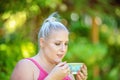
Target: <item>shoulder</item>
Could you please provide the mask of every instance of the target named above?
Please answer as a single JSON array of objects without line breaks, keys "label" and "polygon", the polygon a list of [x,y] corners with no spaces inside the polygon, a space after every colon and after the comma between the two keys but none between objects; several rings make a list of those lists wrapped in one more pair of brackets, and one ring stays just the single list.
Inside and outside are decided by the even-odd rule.
[{"label": "shoulder", "polygon": [[23,59],[19,61],[16,66],[15,69],[23,69],[21,70],[27,69],[27,70],[32,68],[33,67],[29,65],[31,65],[31,61],[30,61],[26,59]]},{"label": "shoulder", "polygon": [[29,80],[33,79],[33,69],[31,65],[31,62],[29,60],[23,59],[24,60],[20,60],[17,64],[13,71],[11,78],[11,80]]}]

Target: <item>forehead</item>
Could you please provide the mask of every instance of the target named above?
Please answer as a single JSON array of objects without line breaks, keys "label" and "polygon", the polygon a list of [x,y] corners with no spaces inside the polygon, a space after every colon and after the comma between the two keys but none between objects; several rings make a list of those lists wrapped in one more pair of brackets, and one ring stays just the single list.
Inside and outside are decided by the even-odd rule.
[{"label": "forehead", "polygon": [[64,30],[55,30],[57,31],[54,30],[50,32],[52,33],[49,34],[49,39],[51,40],[55,40],[64,41],[62,40],[67,41],[68,41],[68,37],[69,35],[68,31]]}]

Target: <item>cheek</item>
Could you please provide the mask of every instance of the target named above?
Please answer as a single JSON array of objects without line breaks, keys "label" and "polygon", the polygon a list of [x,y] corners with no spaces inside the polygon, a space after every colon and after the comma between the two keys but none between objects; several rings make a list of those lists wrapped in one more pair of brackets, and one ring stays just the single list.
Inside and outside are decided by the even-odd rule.
[{"label": "cheek", "polygon": [[65,54],[67,52],[68,48],[66,45],[65,50]]},{"label": "cheek", "polygon": [[66,52],[68,50],[68,46],[66,46]]},{"label": "cheek", "polygon": [[53,55],[57,53],[58,49],[54,44],[52,44],[48,46],[47,49],[46,49],[49,54],[53,54]]},{"label": "cheek", "polygon": [[50,48],[49,48],[51,52],[55,53],[54,52],[56,53],[58,51],[58,47],[54,46],[56,45],[50,45]]}]

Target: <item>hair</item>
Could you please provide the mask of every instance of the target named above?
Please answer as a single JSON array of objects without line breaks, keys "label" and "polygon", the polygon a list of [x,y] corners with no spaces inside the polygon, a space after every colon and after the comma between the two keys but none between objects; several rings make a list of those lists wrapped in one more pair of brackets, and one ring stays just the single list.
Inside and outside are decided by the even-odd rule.
[{"label": "hair", "polygon": [[41,44],[39,42],[40,38],[44,38],[47,39],[52,32],[53,31],[64,30],[68,32],[69,33],[68,29],[59,21],[58,20],[56,17],[53,17],[58,14],[56,13],[54,13],[51,15],[44,21],[38,34],[38,43]]}]

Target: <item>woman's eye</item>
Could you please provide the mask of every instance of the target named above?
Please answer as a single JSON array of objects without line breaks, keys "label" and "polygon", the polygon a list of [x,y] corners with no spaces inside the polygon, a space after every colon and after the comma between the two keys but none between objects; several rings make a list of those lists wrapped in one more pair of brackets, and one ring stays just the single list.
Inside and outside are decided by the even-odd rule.
[{"label": "woman's eye", "polygon": [[68,44],[69,43],[65,43],[66,47]]},{"label": "woman's eye", "polygon": [[61,44],[59,43],[55,43],[55,45],[59,46]]}]

